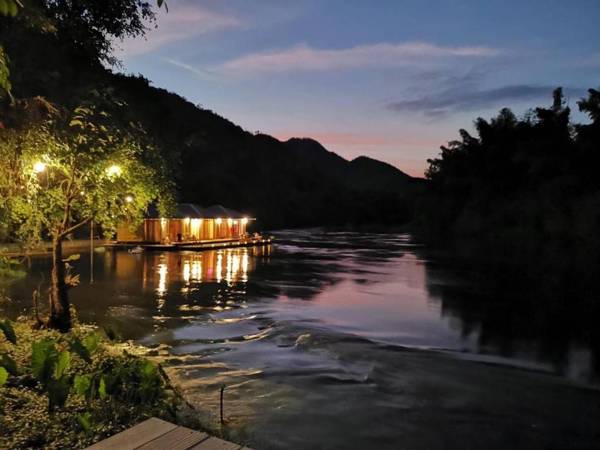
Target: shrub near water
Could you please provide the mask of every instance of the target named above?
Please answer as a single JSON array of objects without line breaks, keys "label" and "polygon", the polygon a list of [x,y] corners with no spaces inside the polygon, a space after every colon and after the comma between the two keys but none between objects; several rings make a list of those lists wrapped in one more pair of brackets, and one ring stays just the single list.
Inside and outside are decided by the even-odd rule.
[{"label": "shrub near water", "polygon": [[124,429],[148,417],[157,416],[174,421],[177,396],[154,363],[124,351],[119,352],[93,329],[78,327],[68,334],[42,330],[32,330],[28,324],[0,319],[0,448],[81,448]]}]

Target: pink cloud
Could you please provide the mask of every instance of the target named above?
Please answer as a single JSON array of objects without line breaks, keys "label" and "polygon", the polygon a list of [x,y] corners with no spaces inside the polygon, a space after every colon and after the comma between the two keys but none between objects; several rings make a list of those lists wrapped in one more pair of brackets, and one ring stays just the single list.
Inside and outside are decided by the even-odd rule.
[{"label": "pink cloud", "polygon": [[491,57],[500,54],[500,50],[482,46],[465,46],[459,47],[443,46],[422,42],[407,42],[405,43],[380,43],[364,45],[341,49],[315,49],[304,44],[282,50],[249,54],[227,62],[221,66],[221,71],[235,73],[258,73],[273,72],[345,69],[364,67],[390,67],[412,65],[428,61],[451,58],[472,58]]}]

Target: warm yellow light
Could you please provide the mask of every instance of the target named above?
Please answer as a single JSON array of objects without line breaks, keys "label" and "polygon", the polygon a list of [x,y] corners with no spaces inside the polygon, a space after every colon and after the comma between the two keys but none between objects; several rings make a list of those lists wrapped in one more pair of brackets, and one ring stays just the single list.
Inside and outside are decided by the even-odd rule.
[{"label": "warm yellow light", "polygon": [[[168,269],[166,264],[159,264],[158,267],[158,276],[159,274],[158,286],[156,290],[159,296],[160,296],[164,295],[167,291],[167,279]],[[161,306],[159,303],[159,309],[161,309],[162,304]]]},{"label": "warm yellow light", "polygon": [[228,220],[228,226],[232,227],[231,226],[233,225],[233,221],[230,217]]},{"label": "warm yellow light", "polygon": [[34,164],[33,169],[35,173],[40,173],[46,170],[46,164],[40,161],[39,161]]},{"label": "warm yellow light", "polygon": [[246,217],[242,218],[241,222],[244,226],[245,225],[248,223],[248,219],[249,218]]},{"label": "warm yellow light", "polygon": [[216,224],[219,225],[222,223],[222,219],[221,218],[217,218],[215,221]]},{"label": "warm yellow light", "polygon": [[125,198],[126,202],[128,203],[132,203],[134,199],[133,196],[129,195],[128,194]]},{"label": "warm yellow light", "polygon": [[116,165],[111,165],[107,170],[107,174],[110,176],[117,176],[121,174],[122,172],[122,170],[120,166]]},{"label": "warm yellow light", "polygon": [[183,277],[185,282],[188,283],[190,280],[190,275],[191,271],[190,268],[190,264],[187,260],[185,263],[184,261],[183,272]]}]

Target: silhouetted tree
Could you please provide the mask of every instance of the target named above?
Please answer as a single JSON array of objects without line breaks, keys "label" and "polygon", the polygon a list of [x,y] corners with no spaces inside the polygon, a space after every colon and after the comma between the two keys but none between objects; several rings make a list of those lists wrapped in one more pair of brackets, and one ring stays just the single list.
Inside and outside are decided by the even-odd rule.
[{"label": "silhouetted tree", "polygon": [[570,108],[566,105],[562,89],[558,87],[553,93],[553,101],[550,107],[537,107],[519,120],[509,109],[502,109],[490,122],[478,117],[474,124],[477,135],[472,137],[465,129],[459,132],[461,139],[442,147],[440,156],[430,160],[426,175],[430,182],[420,213],[421,220],[437,233],[464,234],[482,233],[495,236],[502,235],[537,237],[573,237],[598,240],[593,228],[600,224],[600,199],[597,169],[600,158],[600,128],[598,124],[600,113],[600,96],[598,91],[591,89],[588,98],[579,102],[579,109],[590,116],[591,124],[572,125],[570,121]]}]

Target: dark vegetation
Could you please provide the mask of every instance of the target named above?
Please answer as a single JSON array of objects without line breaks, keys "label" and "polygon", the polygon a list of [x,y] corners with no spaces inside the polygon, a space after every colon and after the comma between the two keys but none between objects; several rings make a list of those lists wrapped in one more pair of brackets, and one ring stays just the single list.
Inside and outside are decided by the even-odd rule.
[{"label": "dark vegetation", "polygon": [[588,97],[577,102],[579,109],[589,117],[589,123],[573,124],[570,119],[571,109],[565,104],[561,88],[554,90],[554,100],[549,108],[538,107],[519,119],[508,109],[503,109],[489,122],[480,118],[475,121],[477,136],[472,136],[465,130],[460,131],[461,139],[443,147],[440,157],[429,161],[427,193],[419,207],[420,222],[429,234],[437,237],[458,236],[475,236],[479,238],[499,238],[504,241],[515,240],[523,244],[529,241],[557,240],[590,244],[600,244],[598,232],[600,228],[600,178],[597,173],[600,157],[600,92],[590,88]]},{"label": "dark vegetation", "polygon": [[68,333],[32,329],[31,323],[2,320],[0,324],[0,448],[44,448],[48,449],[83,448],[152,416],[157,416],[175,422],[181,398],[171,386],[159,366],[148,360],[117,348],[98,332],[81,326],[76,326]]}]

